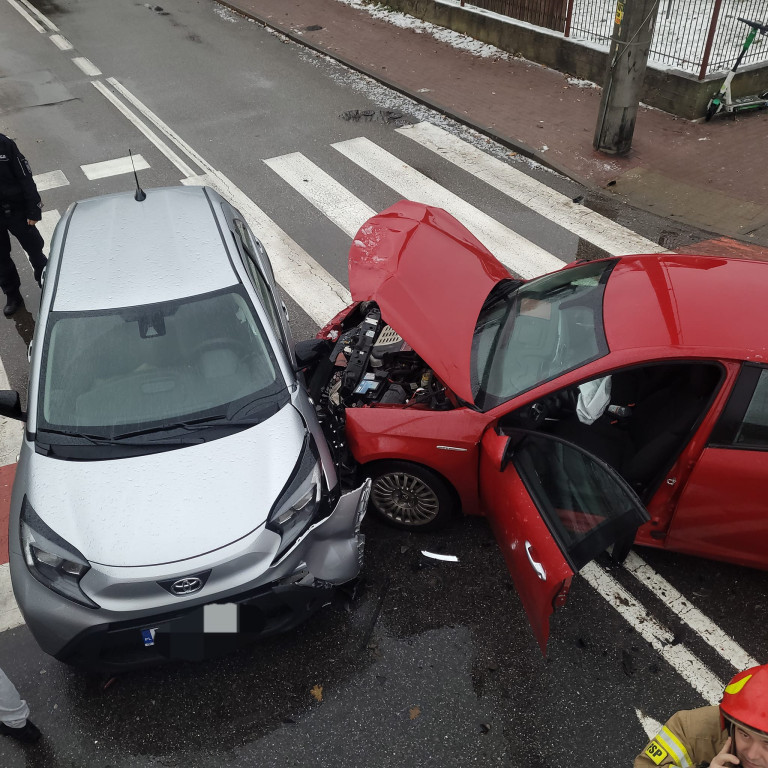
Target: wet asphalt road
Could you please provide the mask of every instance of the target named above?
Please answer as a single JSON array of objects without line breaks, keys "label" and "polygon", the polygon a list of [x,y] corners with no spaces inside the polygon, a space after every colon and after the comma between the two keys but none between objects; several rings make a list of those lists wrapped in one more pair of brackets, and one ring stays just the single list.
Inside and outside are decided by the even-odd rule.
[{"label": "wet asphalt road", "polygon": [[[486,522],[467,518],[440,535],[406,535],[367,519],[367,560],[359,594],[341,598],[297,630],[214,661],[167,666],[110,679],[78,673],[42,654],[24,626],[0,634],[0,662],[28,700],[46,738],[32,751],[0,740],[1,766],[326,766],[498,766],[591,768],[596,765],[628,765],[645,740],[636,710],[662,721],[678,708],[704,704],[700,696],[585,581],[576,578],[567,606],[555,615],[548,659],[542,657]],[[438,118],[208,2],[150,4],[64,0],[37,3],[75,46],[108,76],[117,77],[181,136],[232,179],[336,278],[346,284],[345,256],[350,239],[277,178],[261,160],[288,152],[303,151],[377,211],[398,199],[387,187],[364,176],[329,147],[332,142],[363,135],[564,259],[594,255],[583,242],[396,135],[381,111],[398,109],[406,122]],[[144,155],[152,167],[140,175],[146,187],[179,183],[179,173],[139,132],[106,103],[79,71],[6,3],[0,0],[0,74],[7,78],[34,71],[49,71],[62,99],[48,105],[4,101],[0,130],[18,137],[37,172],[64,169],[71,184],[44,193],[47,208],[63,211],[73,200],[130,188],[127,176],[87,182],[77,166],[127,154],[127,146]],[[641,552],[645,560],[756,657],[768,660],[768,642],[762,629],[768,622],[766,574],[665,553]],[[0,354],[13,388],[26,389],[26,348],[38,297],[27,272],[23,276],[29,313],[0,328]],[[615,577],[724,680],[733,668],[619,568]],[[589,205],[669,248],[698,239],[698,233],[587,195]],[[288,297],[296,339],[313,335],[315,323]],[[577,186],[540,168],[529,172],[574,197],[584,194]],[[422,549],[456,555],[459,563],[438,562],[421,556]]]}]

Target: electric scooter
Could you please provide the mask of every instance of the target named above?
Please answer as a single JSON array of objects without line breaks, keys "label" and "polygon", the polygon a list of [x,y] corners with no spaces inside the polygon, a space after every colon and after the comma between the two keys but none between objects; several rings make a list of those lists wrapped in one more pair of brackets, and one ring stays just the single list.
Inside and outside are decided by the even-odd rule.
[{"label": "electric scooter", "polygon": [[715,114],[726,113],[732,114],[742,111],[764,108],[768,108],[768,90],[757,96],[742,97],[734,100],[731,95],[731,82],[745,54],[752,44],[758,33],[764,35],[768,34],[768,24],[763,25],[737,16],[739,21],[749,25],[751,29],[745,41],[741,51],[732,68],[728,73],[720,89],[708,103],[705,120],[709,121]]}]

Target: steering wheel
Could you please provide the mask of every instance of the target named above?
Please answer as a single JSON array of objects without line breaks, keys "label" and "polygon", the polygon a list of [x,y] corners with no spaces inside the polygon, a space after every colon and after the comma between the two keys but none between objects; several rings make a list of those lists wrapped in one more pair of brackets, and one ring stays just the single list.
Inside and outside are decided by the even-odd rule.
[{"label": "steering wheel", "polygon": [[537,401],[521,411],[521,420],[523,428],[535,430],[538,429],[543,425],[546,418],[548,409],[545,403]]}]

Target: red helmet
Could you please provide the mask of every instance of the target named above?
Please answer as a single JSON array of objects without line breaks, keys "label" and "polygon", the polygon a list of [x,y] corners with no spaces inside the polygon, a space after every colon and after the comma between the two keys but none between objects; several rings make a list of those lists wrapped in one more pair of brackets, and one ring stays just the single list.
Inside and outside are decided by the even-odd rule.
[{"label": "red helmet", "polygon": [[726,687],[720,704],[721,724],[725,729],[725,719],[731,720],[752,730],[759,731],[768,735],[768,664],[751,668],[737,674]]}]

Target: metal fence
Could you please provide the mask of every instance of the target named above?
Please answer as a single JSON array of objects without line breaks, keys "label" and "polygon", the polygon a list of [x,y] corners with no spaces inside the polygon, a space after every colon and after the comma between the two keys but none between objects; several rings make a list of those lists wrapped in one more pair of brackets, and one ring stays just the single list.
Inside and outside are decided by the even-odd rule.
[{"label": "metal fence", "polygon": [[[562,0],[470,0],[466,4],[487,10],[538,26],[560,31],[565,28],[567,3]],[[466,5],[463,0],[460,5]]]},{"label": "metal fence", "polygon": [[[768,23],[768,0],[657,0],[657,14],[649,57],[651,62],[692,72],[702,78],[708,73],[722,72],[730,68],[738,56],[749,30],[737,17],[745,18],[764,24]],[[608,47],[612,37],[617,1],[610,0],[460,0],[462,5],[479,7],[539,26],[564,32],[569,38]],[[742,66],[753,63],[768,62],[768,36],[758,36],[742,62]]]},{"label": "metal fence", "polygon": [[[768,24],[768,0],[659,0],[653,38],[649,55],[650,61],[671,66],[703,76],[708,72],[717,72],[729,69],[738,55],[749,30],[748,26],[738,21],[737,16]],[[612,35],[616,0],[571,0],[568,35],[573,39],[588,41],[608,46]],[[768,37],[758,37],[742,61],[742,66],[751,63],[768,61]]]}]

